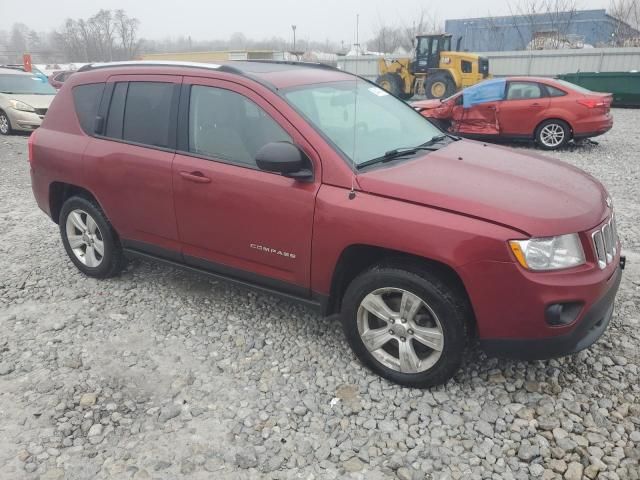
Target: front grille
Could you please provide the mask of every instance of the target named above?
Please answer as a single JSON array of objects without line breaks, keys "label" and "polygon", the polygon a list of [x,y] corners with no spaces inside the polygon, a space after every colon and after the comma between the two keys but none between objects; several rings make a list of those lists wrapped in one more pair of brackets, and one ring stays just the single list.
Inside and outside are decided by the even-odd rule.
[{"label": "front grille", "polygon": [[42,116],[46,115],[48,109],[46,108],[38,108],[36,109],[35,110],[36,114]]},{"label": "front grille", "polygon": [[616,228],[615,217],[613,216],[599,229],[592,233],[592,240],[596,258],[600,269],[603,269],[614,260],[617,252],[617,246],[619,241]]}]

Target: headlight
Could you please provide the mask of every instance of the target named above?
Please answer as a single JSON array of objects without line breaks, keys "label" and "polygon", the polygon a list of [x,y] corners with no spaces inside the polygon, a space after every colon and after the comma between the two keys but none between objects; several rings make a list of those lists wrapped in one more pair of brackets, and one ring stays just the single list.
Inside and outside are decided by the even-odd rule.
[{"label": "headlight", "polygon": [[538,238],[534,238],[526,240],[513,240],[509,242],[512,251],[519,262],[522,266],[530,270],[537,271],[543,271],[563,269],[578,266],[585,263],[585,258],[583,249],[578,234],[569,234],[554,237]]},{"label": "headlight", "polygon": [[15,109],[17,110],[29,112],[35,112],[35,109],[29,105],[23,102],[16,100],[9,100],[9,104]]}]

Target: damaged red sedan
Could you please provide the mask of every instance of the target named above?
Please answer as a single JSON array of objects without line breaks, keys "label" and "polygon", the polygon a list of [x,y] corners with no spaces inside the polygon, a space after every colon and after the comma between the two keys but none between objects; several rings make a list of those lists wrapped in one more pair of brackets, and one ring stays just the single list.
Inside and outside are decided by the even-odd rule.
[{"label": "damaged red sedan", "polygon": [[415,102],[411,105],[424,116],[432,120],[445,130],[470,138],[513,140],[534,140],[542,149],[551,150],[562,148],[570,141],[593,137],[603,134],[612,128],[613,120],[610,110],[612,94],[594,92],[561,80],[532,77],[509,77],[489,80],[468,88],[444,100],[427,100]]}]

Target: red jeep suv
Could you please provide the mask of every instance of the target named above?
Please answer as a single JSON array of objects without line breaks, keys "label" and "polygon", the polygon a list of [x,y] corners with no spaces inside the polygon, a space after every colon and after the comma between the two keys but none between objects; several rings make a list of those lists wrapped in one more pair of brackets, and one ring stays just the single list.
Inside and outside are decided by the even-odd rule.
[{"label": "red jeep suv", "polygon": [[623,263],[611,201],[604,187],[592,177],[562,162],[445,135],[409,106],[366,80],[322,65],[268,62],[232,62],[221,65],[181,63],[128,62],[87,66],[67,80],[54,101],[40,129],[30,137],[29,153],[33,190],[39,207],[58,223],[65,248],[72,262],[86,275],[101,278],[118,274],[127,254],[162,260],[299,300],[318,307],[325,314],[340,313],[348,342],[361,361],[378,374],[404,385],[422,387],[443,383],[457,371],[469,340],[477,340],[489,353],[532,359],[564,355],[584,349],[599,339],[610,321]]}]

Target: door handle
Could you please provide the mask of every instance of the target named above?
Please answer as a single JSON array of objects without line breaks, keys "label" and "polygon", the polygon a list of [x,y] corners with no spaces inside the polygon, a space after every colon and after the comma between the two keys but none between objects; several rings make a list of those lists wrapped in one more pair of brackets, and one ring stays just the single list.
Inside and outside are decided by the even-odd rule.
[{"label": "door handle", "polygon": [[210,183],[211,179],[205,176],[202,172],[196,171],[191,172],[183,171],[178,172],[182,178],[188,181],[199,183]]},{"label": "door handle", "polygon": [[529,105],[530,108],[543,108],[543,105],[539,103],[534,103]]}]

